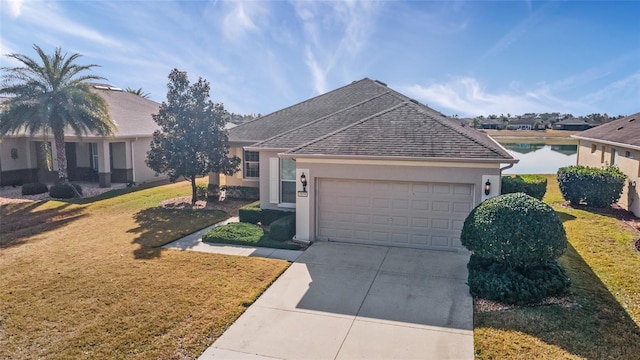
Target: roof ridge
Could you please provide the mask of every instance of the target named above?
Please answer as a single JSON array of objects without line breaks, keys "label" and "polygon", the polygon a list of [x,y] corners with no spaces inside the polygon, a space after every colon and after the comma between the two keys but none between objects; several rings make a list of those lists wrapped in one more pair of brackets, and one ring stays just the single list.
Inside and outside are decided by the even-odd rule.
[{"label": "roof ridge", "polygon": [[339,133],[347,130],[353,127],[363,123],[371,119],[401,107],[405,105],[409,104],[409,101],[405,101],[401,103],[393,106],[377,113],[364,118],[360,120],[346,126],[324,135],[314,139],[308,142],[295,147],[288,150],[284,153],[290,153],[307,146],[325,139],[329,137]]},{"label": "roof ridge", "polygon": [[389,91],[379,94],[352,105],[316,119],[288,130],[282,133],[273,136],[251,145],[253,147],[280,137],[308,126],[319,122],[325,120],[330,117],[351,109],[381,97],[388,94],[394,95]]},{"label": "roof ridge", "polygon": [[262,119],[268,116],[283,112],[295,106],[298,106],[309,102],[323,96],[336,92],[354,84],[366,81],[367,80],[375,83],[379,86],[383,86],[374,81],[367,77],[360,80],[354,81],[350,83],[337,88],[325,93],[320,94],[302,101],[272,112],[241,124],[233,128],[234,129],[240,128],[247,124],[249,124]]}]

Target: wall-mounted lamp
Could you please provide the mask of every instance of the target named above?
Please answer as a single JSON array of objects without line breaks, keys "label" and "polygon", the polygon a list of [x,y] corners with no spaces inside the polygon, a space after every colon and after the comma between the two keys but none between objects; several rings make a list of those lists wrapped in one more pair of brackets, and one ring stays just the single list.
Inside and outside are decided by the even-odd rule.
[{"label": "wall-mounted lamp", "polygon": [[630,187],[631,187],[635,188],[636,186],[636,182],[637,181],[633,180],[629,182]]},{"label": "wall-mounted lamp", "polygon": [[484,187],[484,191],[485,195],[489,195],[491,191],[491,182],[488,180],[487,180]]},{"label": "wall-mounted lamp", "polygon": [[304,173],[302,173],[300,177],[300,181],[302,185],[303,188],[303,192],[306,192],[307,181],[306,177]]},{"label": "wall-mounted lamp", "polygon": [[14,160],[16,160],[18,157],[18,152],[17,148],[11,148],[10,153],[11,158]]}]

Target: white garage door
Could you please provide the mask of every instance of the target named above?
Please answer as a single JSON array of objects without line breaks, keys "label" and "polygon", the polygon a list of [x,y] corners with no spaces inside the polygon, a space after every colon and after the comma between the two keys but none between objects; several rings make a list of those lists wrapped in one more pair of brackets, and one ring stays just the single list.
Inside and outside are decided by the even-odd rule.
[{"label": "white garage door", "polygon": [[473,184],[423,183],[372,181],[331,179],[320,179],[317,192],[318,212],[318,224],[317,235],[319,239],[324,240],[431,249],[455,250],[461,247],[459,239],[464,220],[473,207]]}]

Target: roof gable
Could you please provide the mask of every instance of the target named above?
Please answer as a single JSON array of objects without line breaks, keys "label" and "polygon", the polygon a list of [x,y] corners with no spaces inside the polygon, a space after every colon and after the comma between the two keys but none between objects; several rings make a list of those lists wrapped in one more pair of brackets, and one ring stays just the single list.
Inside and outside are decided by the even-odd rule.
[{"label": "roof gable", "polygon": [[581,138],[599,140],[629,145],[636,147],[640,147],[640,112],[632,115],[612,121],[584,131],[583,131],[573,136],[577,138]]},{"label": "roof gable", "polygon": [[440,115],[435,116],[423,106],[412,102],[404,102],[365,119],[286,152],[293,155],[356,156],[361,157],[402,157],[438,159],[465,159],[484,160],[496,162],[515,162],[514,158],[504,149],[487,136],[474,130],[456,125]]}]

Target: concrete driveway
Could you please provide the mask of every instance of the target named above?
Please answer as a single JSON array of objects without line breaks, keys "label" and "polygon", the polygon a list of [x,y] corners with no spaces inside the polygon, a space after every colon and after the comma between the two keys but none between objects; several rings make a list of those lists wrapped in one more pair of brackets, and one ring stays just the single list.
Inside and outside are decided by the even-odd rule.
[{"label": "concrete driveway", "polygon": [[468,254],[411,249],[318,242],[305,251],[298,259],[199,359],[473,359],[473,321],[472,300],[466,284]]}]

